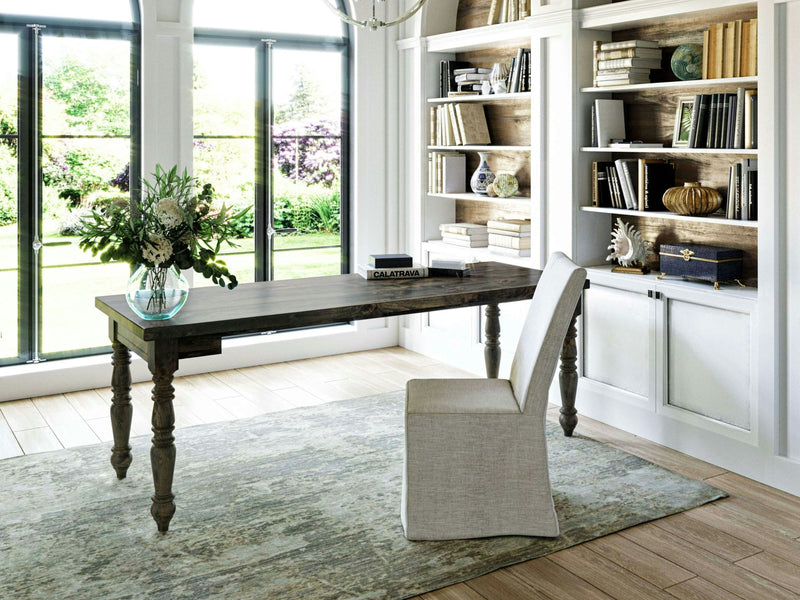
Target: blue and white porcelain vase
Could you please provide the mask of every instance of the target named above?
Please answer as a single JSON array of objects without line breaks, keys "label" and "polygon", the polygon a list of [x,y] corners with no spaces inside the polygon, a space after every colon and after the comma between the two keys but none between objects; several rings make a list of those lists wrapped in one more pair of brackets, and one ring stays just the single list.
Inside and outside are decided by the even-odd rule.
[{"label": "blue and white porcelain vase", "polygon": [[128,304],[135,313],[146,320],[163,320],[171,318],[179,311],[186,301],[189,289],[188,283],[177,268],[173,266],[166,268],[158,266],[152,267],[141,265],[130,278],[128,282],[126,298]]},{"label": "blue and white porcelain vase", "polygon": [[473,192],[482,195],[487,195],[487,186],[493,182],[495,177],[488,164],[489,152],[478,152],[480,159],[480,164],[473,174],[470,180],[470,185]]}]

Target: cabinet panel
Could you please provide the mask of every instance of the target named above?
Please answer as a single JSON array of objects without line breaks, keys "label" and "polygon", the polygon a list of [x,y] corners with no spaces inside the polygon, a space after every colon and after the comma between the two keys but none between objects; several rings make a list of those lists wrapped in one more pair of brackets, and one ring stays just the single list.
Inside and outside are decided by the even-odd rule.
[{"label": "cabinet panel", "polygon": [[669,298],[667,302],[666,345],[667,393],[666,404],[693,412],[746,430],[750,430],[750,379],[751,365],[750,314]]},{"label": "cabinet panel", "polygon": [[651,333],[650,301],[646,295],[600,285],[592,281],[592,286],[584,293],[583,326],[583,376],[642,396],[649,396],[652,367],[650,347]]}]

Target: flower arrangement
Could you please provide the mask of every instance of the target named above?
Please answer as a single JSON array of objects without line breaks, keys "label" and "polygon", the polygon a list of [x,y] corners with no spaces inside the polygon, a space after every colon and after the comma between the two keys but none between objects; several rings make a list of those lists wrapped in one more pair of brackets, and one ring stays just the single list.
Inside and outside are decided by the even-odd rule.
[{"label": "flower arrangement", "polygon": [[100,211],[94,211],[82,220],[80,248],[91,251],[94,257],[99,253],[102,262],[121,261],[152,268],[158,273],[163,273],[172,266],[182,269],[192,269],[220,286],[234,289],[238,284],[237,277],[229,272],[224,262],[216,258],[223,243],[235,246],[231,241],[236,232],[235,223],[249,208],[234,214],[224,206],[217,210],[209,203],[214,190],[208,183],[198,192],[198,181],[184,170],[180,175],[176,165],[168,171],[157,165],[150,181],[142,180],[141,200],[137,203],[112,204]]}]

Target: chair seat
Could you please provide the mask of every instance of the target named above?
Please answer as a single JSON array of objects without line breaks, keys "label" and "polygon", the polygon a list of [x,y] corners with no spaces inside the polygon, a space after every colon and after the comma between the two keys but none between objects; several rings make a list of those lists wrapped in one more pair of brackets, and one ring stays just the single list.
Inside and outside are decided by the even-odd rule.
[{"label": "chair seat", "polygon": [[407,414],[475,414],[511,413],[519,414],[520,410],[509,381],[505,379],[482,379],[419,379],[407,381]]}]

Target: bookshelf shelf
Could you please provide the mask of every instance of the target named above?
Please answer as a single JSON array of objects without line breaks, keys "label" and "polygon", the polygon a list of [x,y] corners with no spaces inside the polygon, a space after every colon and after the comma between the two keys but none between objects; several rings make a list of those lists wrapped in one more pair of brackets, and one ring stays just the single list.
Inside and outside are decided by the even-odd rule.
[{"label": "bookshelf shelf", "polygon": [[698,88],[738,86],[742,87],[751,86],[757,86],[758,82],[758,76],[751,77],[743,77],[708,79],[702,79],[687,81],[677,81],[637,84],[600,87],[585,87],[579,90],[584,93],[614,93],[623,92],[646,91],[692,90]]},{"label": "bookshelf shelf", "polygon": [[434,198],[480,202],[491,203],[519,203],[524,205],[530,202],[531,198],[526,196],[500,197],[492,197],[471,193],[429,193],[428,196]]},{"label": "bookshelf shelf", "polygon": [[426,100],[430,104],[444,104],[451,103],[474,102],[487,103],[511,101],[519,100],[530,101],[532,96],[530,92],[517,92],[515,93],[496,94],[486,95],[471,95],[442,98],[430,98]]},{"label": "bookshelf shelf", "polygon": [[434,53],[461,52],[491,48],[505,44],[514,44],[530,46],[531,40],[531,28],[529,23],[525,21],[516,21],[508,23],[489,25],[428,36],[427,41],[427,50]]},{"label": "bookshelf shelf", "polygon": [[684,22],[690,21],[693,14],[701,13],[705,17],[721,21],[728,20],[727,16],[732,10],[743,9],[751,9],[754,13],[758,5],[755,1],[741,0],[628,0],[624,2],[617,2],[581,9],[579,20],[583,29],[601,29],[609,31],[625,30],[674,18]]},{"label": "bookshelf shelf", "polygon": [[602,213],[609,214],[626,215],[634,217],[643,217],[674,221],[680,221],[714,225],[723,225],[750,228],[758,228],[758,221],[746,221],[729,219],[722,217],[708,216],[704,217],[679,215],[671,212],[655,211],[643,211],[602,207],[584,206],[579,209],[584,212]]},{"label": "bookshelf shelf", "polygon": [[531,146],[511,145],[466,145],[462,146],[429,146],[426,148],[430,151],[476,151],[496,152],[507,151],[512,151],[527,152],[531,151]]},{"label": "bookshelf shelf", "polygon": [[729,155],[750,157],[754,158],[758,156],[758,149],[717,149],[672,147],[656,148],[620,148],[598,147],[582,147],[580,152],[601,153],[611,153],[652,154],[681,155],[713,155],[717,154],[722,155]]},{"label": "bookshelf shelf", "polygon": [[461,258],[468,262],[482,262],[493,261],[521,266],[530,266],[530,258],[526,257],[515,258],[490,251],[487,247],[475,248],[463,247],[447,243],[439,239],[432,239],[422,243],[423,250],[434,254],[445,255]]}]

